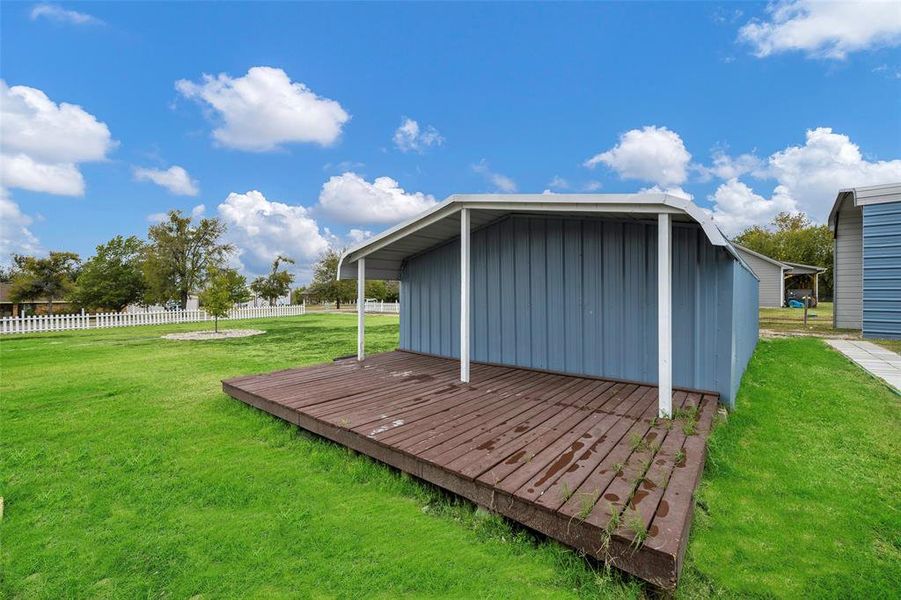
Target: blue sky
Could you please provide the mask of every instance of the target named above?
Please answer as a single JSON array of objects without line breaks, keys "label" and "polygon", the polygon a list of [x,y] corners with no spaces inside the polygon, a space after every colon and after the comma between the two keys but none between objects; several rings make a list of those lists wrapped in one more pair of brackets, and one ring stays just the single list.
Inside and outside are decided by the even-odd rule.
[{"label": "blue sky", "polygon": [[143,235],[154,216],[173,208],[224,218],[240,253],[235,260],[249,275],[262,271],[277,252],[296,258],[301,282],[311,261],[328,245],[342,245],[384,228],[455,192],[631,192],[654,187],[688,195],[713,213],[728,234],[769,219],[780,210],[803,210],[822,221],[839,188],[901,179],[901,7],[888,3],[814,5],[804,1],[778,4],[678,3],[571,4],[3,3],[0,30],[0,75],[3,79],[2,160],[2,254],[70,249],[88,257],[96,245],[119,233]]}]

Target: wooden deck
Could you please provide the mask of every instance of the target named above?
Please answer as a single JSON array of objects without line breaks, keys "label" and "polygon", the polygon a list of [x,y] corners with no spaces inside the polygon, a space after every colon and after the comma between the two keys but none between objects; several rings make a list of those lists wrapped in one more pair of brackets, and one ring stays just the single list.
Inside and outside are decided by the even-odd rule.
[{"label": "wooden deck", "polygon": [[235,398],[464,497],[663,588],[675,587],[688,537],[695,488],[703,468],[706,442],[717,405],[716,394],[678,390],[674,395],[675,421],[656,420],[657,392],[654,386],[484,364],[472,364],[471,384],[459,383],[459,363],[454,360],[397,351],[368,357],[363,363],[352,360],[225,380],[223,390]]}]

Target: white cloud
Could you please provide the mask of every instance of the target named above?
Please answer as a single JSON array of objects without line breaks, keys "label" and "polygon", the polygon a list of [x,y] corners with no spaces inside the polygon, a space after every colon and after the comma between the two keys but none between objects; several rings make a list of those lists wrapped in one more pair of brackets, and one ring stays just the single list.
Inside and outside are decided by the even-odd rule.
[{"label": "white cloud", "polygon": [[394,223],[416,215],[436,204],[435,197],[420,192],[409,193],[399,186],[398,182],[389,177],[378,177],[371,183],[351,171],[341,175],[333,176],[323,184],[320,194],[318,208],[324,213],[343,223],[363,224]]},{"label": "white cloud", "polygon": [[879,161],[869,161],[864,158],[859,148],[847,135],[836,133],[830,128],[817,128],[806,132],[805,145],[791,146],[770,156],[767,166],[763,174],[775,179],[797,203],[799,208],[815,220],[821,222],[825,220],[840,188],[864,186],[901,181],[901,160]]},{"label": "white cloud", "polygon": [[308,272],[310,263],[329,248],[329,241],[319,228],[309,210],[302,206],[267,200],[261,192],[255,190],[242,194],[232,192],[218,208],[218,214],[228,227],[227,238],[237,247],[237,258],[244,270],[251,274],[258,274],[266,272],[275,258],[280,255],[290,257],[296,261],[298,272]]},{"label": "white cloud", "polygon": [[33,221],[31,217],[23,213],[18,205],[11,199],[7,190],[0,188],[0,263],[8,263],[10,255],[14,253],[34,255],[41,252],[41,247],[37,237],[33,234],[29,228]]},{"label": "white cloud", "polygon": [[155,169],[136,167],[133,169],[134,177],[137,181],[149,181],[167,189],[171,193],[177,195],[195,196],[200,192],[196,181],[191,179],[189,175],[185,169],[176,165],[166,169]]},{"label": "white cloud", "polygon": [[49,164],[38,162],[25,154],[14,154],[0,153],[0,180],[3,186],[60,195],[80,196],[84,194],[84,181],[81,173],[75,165],[70,163],[54,164]]},{"label": "white cloud", "polygon": [[708,198],[715,204],[712,214],[718,226],[729,236],[734,236],[750,225],[757,224],[763,225],[771,221],[774,216],[780,212],[797,212],[797,206],[795,202],[781,186],[777,186],[771,199],[767,199],[753,192],[751,188],[736,179],[731,179],[719,186],[713,195]]},{"label": "white cloud", "polygon": [[192,208],[191,215],[192,219],[198,219],[204,216],[207,207],[203,204],[198,204]]},{"label": "white cloud", "polygon": [[359,243],[373,236],[373,232],[369,230],[364,230],[353,228],[349,230],[347,237],[351,243]]},{"label": "white cloud", "polygon": [[547,184],[548,188],[552,189],[561,190],[566,190],[571,187],[570,183],[565,179],[557,175],[555,175]]},{"label": "white cloud", "polygon": [[589,180],[582,186],[582,190],[586,192],[595,192],[599,190],[603,187],[601,182],[594,180]]},{"label": "white cloud", "polygon": [[733,179],[722,185],[710,199],[715,203],[714,216],[723,228],[732,233],[750,225],[764,225],[779,211],[803,211],[816,222],[825,222],[839,189],[901,181],[901,160],[869,161],[864,158],[859,148],[847,135],[836,133],[830,128],[819,128],[806,131],[806,139],[804,145],[790,146],[771,155],[766,162],[753,170],[753,175],[758,178],[775,180],[777,184],[770,200],[755,194],[744,184]]},{"label": "white cloud", "polygon": [[77,25],[104,25],[103,21],[91,15],[63,8],[57,5],[48,3],[38,3],[32,9],[30,13],[30,19],[34,21],[40,18],[44,18],[56,22]]},{"label": "white cloud", "polygon": [[883,46],[894,46],[901,43],[901,10],[896,2],[886,1],[846,2],[828,2],[809,0],[789,0],[770,4],[767,8],[768,20],[753,20],[739,29],[739,40],[751,45],[756,56],[765,57],[781,52],[802,51],[811,56],[835,59],[844,59],[848,53]]},{"label": "white cloud", "polygon": [[283,70],[270,67],[253,67],[242,77],[233,78],[223,73],[215,77],[204,74],[201,82],[197,83],[182,79],[176,82],[175,87],[184,97],[198,101],[215,111],[222,124],[213,131],[214,140],[227,147],[258,152],[278,149],[282,144],[300,142],[316,143],[324,146],[334,143],[340,135],[343,125],[351,118],[337,101],[318,96],[303,83],[293,82]]},{"label": "white cloud", "polygon": [[112,139],[108,127],[79,106],[66,103],[56,104],[41,90],[25,86],[8,87],[5,81],[0,80],[0,137],[2,144],[0,155],[0,176],[5,187],[12,187],[63,195],[84,195],[84,181],[77,163],[105,160],[107,153],[117,145]]},{"label": "white cloud", "polygon": [[714,176],[720,179],[727,180],[737,178],[750,173],[759,173],[763,165],[763,161],[753,153],[745,153],[735,157],[729,155],[720,148],[713,153],[713,163],[710,167],[700,166],[695,167],[701,175],[703,181],[707,181]]},{"label": "white cloud", "polygon": [[512,193],[517,191],[517,185],[513,179],[503,174],[492,171],[484,159],[477,164],[471,166],[473,171],[482,175],[493,187],[497,191],[505,193]]},{"label": "white cloud", "polygon": [[641,129],[633,129],[621,135],[616,146],[585,161],[584,166],[592,168],[599,164],[604,164],[616,171],[621,178],[644,181],[663,186],[680,185],[687,180],[687,170],[691,157],[679,135],[665,127],[646,126]]},{"label": "white cloud", "polygon": [[398,127],[393,136],[393,141],[396,147],[403,152],[415,151],[416,152],[422,152],[429,147],[434,146],[439,146],[443,144],[444,139],[436,128],[430,125],[422,128],[416,120],[404,117],[400,126]]},{"label": "white cloud", "polygon": [[149,223],[154,224],[159,224],[168,219],[168,214],[165,212],[159,212],[155,213],[152,213],[147,216],[146,219]]},{"label": "white cloud", "polygon": [[662,187],[657,185],[647,187],[639,190],[639,193],[663,193],[691,200],[693,200],[694,195],[686,191],[679,186]]}]

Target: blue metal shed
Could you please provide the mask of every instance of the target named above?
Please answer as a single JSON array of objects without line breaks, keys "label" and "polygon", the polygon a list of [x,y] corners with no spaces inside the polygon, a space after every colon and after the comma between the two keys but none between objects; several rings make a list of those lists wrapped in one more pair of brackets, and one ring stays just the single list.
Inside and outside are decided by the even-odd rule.
[{"label": "blue metal shed", "polygon": [[[622,195],[455,195],[424,214],[349,249],[342,258],[338,277],[399,279],[401,283],[400,349],[461,359],[461,379],[467,381],[469,360],[656,384],[660,387],[661,414],[667,414],[665,399],[677,387],[716,391],[723,403],[733,407],[737,388],[758,337],[758,278],[704,212],[686,199],[653,193]],[[360,356],[363,352],[361,321]]]},{"label": "blue metal shed", "polygon": [[874,186],[844,189],[839,192],[829,218],[829,225],[834,235],[834,324],[836,328],[861,329],[865,338],[901,339],[901,182]]}]

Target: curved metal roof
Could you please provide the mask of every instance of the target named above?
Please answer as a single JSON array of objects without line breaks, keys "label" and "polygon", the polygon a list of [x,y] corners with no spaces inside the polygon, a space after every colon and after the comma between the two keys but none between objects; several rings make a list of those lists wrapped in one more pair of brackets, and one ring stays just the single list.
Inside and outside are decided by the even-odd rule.
[{"label": "curved metal roof", "polygon": [[472,209],[470,213],[471,227],[475,229],[511,213],[578,215],[592,214],[647,219],[659,213],[670,213],[675,221],[698,223],[712,244],[723,247],[749,271],[753,273],[732,245],[715,224],[709,214],[687,199],[663,193],[639,193],[635,194],[503,194],[453,195],[419,215],[349,248],[342,255],[338,269],[338,279],[356,278],[357,273],[354,264],[360,258],[366,258],[366,277],[370,279],[399,279],[402,264],[405,259],[460,236],[460,210],[465,207]]}]

